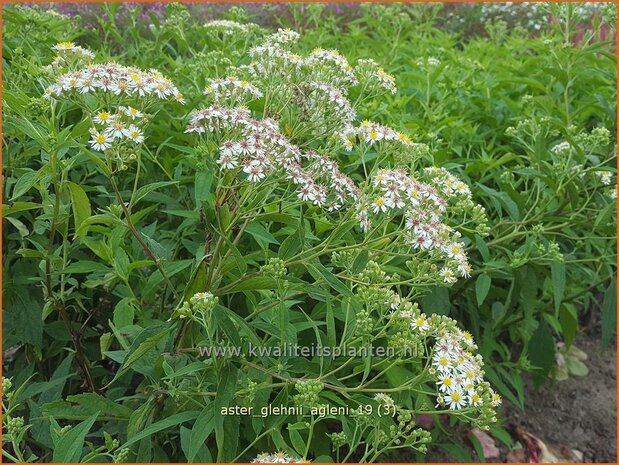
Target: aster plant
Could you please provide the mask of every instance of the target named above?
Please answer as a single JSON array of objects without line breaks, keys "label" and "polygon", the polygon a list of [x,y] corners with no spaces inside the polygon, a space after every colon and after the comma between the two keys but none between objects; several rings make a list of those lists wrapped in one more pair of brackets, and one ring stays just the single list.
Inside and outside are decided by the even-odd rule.
[{"label": "aster plant", "polygon": [[[211,80],[204,92],[204,106],[190,112],[186,132],[196,137],[195,170],[212,173],[213,207],[203,204],[207,221],[203,254],[187,289],[200,289],[195,295],[189,294],[172,317],[179,320],[176,349],[205,354],[198,347],[246,347],[239,360],[211,358],[211,368],[222,383],[235,365],[236,403],[257,409],[264,403],[305,407],[303,414],[262,419],[241,454],[234,457],[219,449],[218,459],[240,460],[257,451],[255,462],[311,460],[334,453],[338,461],[375,461],[398,448],[425,451],[431,435],[414,424],[420,413],[445,414],[488,428],[496,419],[494,409],[501,401],[483,377],[483,363],[470,334],[458,328],[456,322],[416,303],[433,286],[449,286],[472,272],[466,256],[466,233],[487,233],[484,210],[473,202],[467,185],[445,169],[426,165],[428,147],[395,129],[360,118],[356,109],[365,101],[396,92],[395,80],[373,60],[363,58],[354,67],[338,51],[316,49],[306,56],[294,52],[299,35],[292,30],[280,30],[249,51],[249,62],[229,69],[229,75]],[[270,348],[300,344],[329,350],[329,358],[315,353],[299,359],[289,353],[277,359],[256,354],[247,348],[257,344]],[[390,350],[391,357],[349,356],[356,350],[379,347]],[[311,415],[312,409],[322,405],[347,408],[348,414]],[[338,160],[358,159],[358,170],[341,171]],[[331,451],[325,450],[317,436],[331,430]],[[253,420],[242,418],[240,428],[249,431]],[[205,411],[212,411],[215,403],[205,404]]]}]

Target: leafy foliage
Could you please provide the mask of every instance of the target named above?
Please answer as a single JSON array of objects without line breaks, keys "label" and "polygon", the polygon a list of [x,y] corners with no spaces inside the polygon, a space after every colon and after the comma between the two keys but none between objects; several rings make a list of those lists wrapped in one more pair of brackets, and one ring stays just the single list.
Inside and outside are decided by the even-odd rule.
[{"label": "leafy foliage", "polygon": [[[509,30],[499,21],[486,23],[486,36],[469,37],[435,27],[437,22],[452,21],[437,5],[364,5],[345,23],[322,4],[293,7],[278,25],[304,31],[273,30],[251,23],[244,9],[230,9],[225,20],[198,21],[183,5],[171,4],[165,10],[104,4],[94,26],[47,11],[12,5],[3,8],[3,286],[4,304],[3,455],[10,461],[220,462],[241,461],[377,461],[402,451],[421,459],[431,439],[466,458],[466,450],[414,424],[420,414],[473,423],[503,438],[494,410],[501,400],[490,385],[517,406],[525,402],[521,371],[533,371],[539,383],[558,370],[559,375],[587,373],[573,345],[581,319],[593,308],[601,307],[603,343],[608,344],[616,321],[615,254],[616,62],[610,43],[600,40],[598,19],[582,34],[582,10],[560,4],[546,12],[554,20],[534,37],[522,29]],[[348,354],[345,349],[392,349],[390,356]],[[284,348],[320,346],[332,353],[287,353]],[[261,411],[302,405],[304,414]]]}]

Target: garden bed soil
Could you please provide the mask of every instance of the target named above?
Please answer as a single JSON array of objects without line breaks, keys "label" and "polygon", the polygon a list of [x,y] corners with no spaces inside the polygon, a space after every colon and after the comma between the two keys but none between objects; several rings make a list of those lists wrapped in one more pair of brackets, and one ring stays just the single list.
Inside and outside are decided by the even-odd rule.
[{"label": "garden bed soil", "polygon": [[[582,330],[576,338],[575,345],[587,353],[589,357],[585,362],[590,371],[586,377],[571,377],[564,381],[547,383],[536,389],[531,379],[526,380],[525,410],[523,411],[506,402],[501,412],[506,429],[511,433],[514,441],[519,440],[516,431],[532,434],[555,451],[564,452],[568,458],[572,450],[582,453],[582,459],[573,458],[573,461],[617,463],[617,427],[616,370],[616,339],[612,340],[608,348],[602,352],[600,344],[600,321],[594,321]],[[530,457],[510,451],[497,441],[500,452],[499,458],[488,461],[503,462],[517,460],[527,462]],[[430,449],[425,460],[429,462],[460,462],[442,450]],[[463,433],[462,441],[466,443],[470,454],[476,461],[476,454]]]},{"label": "garden bed soil", "polygon": [[548,383],[535,390],[531,382],[527,383],[527,400],[524,412],[508,407],[503,411],[508,424],[522,427],[548,444],[575,449],[582,452],[584,462],[604,462],[617,463],[617,444],[616,361],[616,348],[615,341],[603,352],[600,348],[599,322],[595,324],[586,329],[578,336],[575,344],[589,355],[585,362],[589,369],[589,375],[578,378],[574,377],[560,382]]}]

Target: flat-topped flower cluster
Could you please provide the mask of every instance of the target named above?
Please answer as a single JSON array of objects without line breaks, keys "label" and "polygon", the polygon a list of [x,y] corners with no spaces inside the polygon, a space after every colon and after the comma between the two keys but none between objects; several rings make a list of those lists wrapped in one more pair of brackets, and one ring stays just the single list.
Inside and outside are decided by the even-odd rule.
[{"label": "flat-topped flower cluster", "polygon": [[260,182],[270,175],[278,173],[296,185],[298,198],[322,206],[331,211],[341,208],[344,203],[358,199],[359,190],[351,179],[340,172],[336,163],[325,156],[311,151],[303,151],[280,132],[277,123],[270,119],[255,120],[246,108],[229,108],[212,106],[192,113],[186,132],[204,133],[208,130],[221,141],[217,162],[222,169],[244,173],[248,182]]},{"label": "flat-topped flower cluster", "polygon": [[[162,100],[175,100],[181,103],[185,102],[184,97],[172,82],[155,69],[145,71],[135,67],[127,67],[114,62],[99,64],[92,63],[95,57],[94,52],[69,42],[62,42],[52,47],[56,51],[57,55],[49,68],[50,72],[56,75],[55,82],[48,86],[44,95],[47,99],[73,96],[77,94],[97,93],[101,92],[121,96],[139,98],[151,97]],[[70,55],[76,55],[79,59],[71,61],[67,59]]]},{"label": "flat-topped flower cluster", "polygon": [[[215,159],[221,170],[233,171],[241,182],[259,183],[272,175],[281,182],[291,181],[296,188],[298,198],[324,208],[331,213],[347,205],[352,209],[363,231],[368,232],[374,220],[389,221],[399,216],[404,218],[405,236],[409,245],[420,251],[435,252],[446,262],[439,274],[442,281],[448,284],[455,282],[457,275],[468,277],[471,270],[457,231],[443,222],[442,217],[453,197],[470,198],[470,189],[447,170],[431,168],[419,174],[429,181],[423,183],[403,168],[379,169],[377,161],[366,173],[366,182],[358,186],[338,168],[337,164],[331,157],[340,151],[352,151],[356,148],[363,156],[370,151],[378,152],[378,161],[391,159],[406,160],[409,166],[422,148],[407,135],[387,126],[366,120],[355,126],[356,110],[347,96],[354,87],[375,92],[378,85],[384,93],[396,90],[393,80],[377,63],[369,59],[362,60],[354,67],[336,50],[316,49],[305,58],[290,51],[300,37],[295,31],[281,30],[250,51],[251,63],[234,69],[235,74],[225,78],[212,80],[205,91],[210,106],[191,112],[186,132],[199,134],[205,146],[218,147]],[[262,119],[255,117],[245,105],[256,99],[263,99]]]},{"label": "flat-topped flower cluster", "polygon": [[501,397],[493,391],[489,384],[484,378],[483,359],[480,354],[472,354],[478,348],[471,334],[458,328],[455,320],[445,316],[434,315],[428,316],[420,311],[419,306],[391,291],[387,295],[394,295],[398,297],[397,302],[392,298],[385,302],[392,310],[390,324],[402,328],[402,324],[409,331],[413,341],[423,341],[424,353],[427,359],[426,368],[436,383],[437,407],[446,407],[451,410],[471,409],[479,414],[478,421],[483,426],[496,421],[494,408],[501,404]]},{"label": "flat-topped flower cluster", "polygon": [[[51,47],[58,53],[50,68],[51,72],[57,74],[55,82],[46,88],[44,97],[50,100],[64,98],[77,101],[87,94],[99,95],[108,94],[107,98],[99,101],[106,106],[89,115],[94,126],[89,131],[91,136],[90,147],[95,150],[104,152],[112,148],[116,148],[116,155],[124,167],[124,161],[120,155],[120,148],[131,144],[136,145],[144,142],[144,128],[149,116],[142,110],[129,105],[122,105],[123,102],[140,102],[145,109],[158,100],[166,101],[174,100],[182,104],[186,101],[183,96],[172,82],[155,69],[146,71],[133,67],[124,66],[117,63],[95,64],[91,62],[94,58],[94,53],[71,42],[63,42]],[[70,54],[76,55],[78,59],[69,61]],[[131,150],[128,157],[133,159],[137,156]]]},{"label": "flat-topped flower cluster", "polygon": [[184,104],[184,97],[172,83],[172,82],[156,70],[144,71],[134,67],[128,67],[115,63],[91,64],[82,69],[66,73],[58,77],[55,83],[48,87],[45,94],[49,98],[62,96],[72,92],[84,94],[89,93],[104,92],[113,94],[139,97],[152,96],[162,100],[175,100]]}]

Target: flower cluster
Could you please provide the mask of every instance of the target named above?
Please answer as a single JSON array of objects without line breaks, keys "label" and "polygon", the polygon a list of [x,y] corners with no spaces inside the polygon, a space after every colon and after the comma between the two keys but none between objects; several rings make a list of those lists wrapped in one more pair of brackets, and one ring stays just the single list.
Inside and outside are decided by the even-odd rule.
[{"label": "flower cluster", "polygon": [[178,317],[182,319],[187,318],[205,321],[217,304],[219,299],[208,292],[199,292],[194,295],[178,309],[173,313],[172,317]]},{"label": "flower cluster", "polygon": [[319,401],[319,394],[324,390],[324,385],[321,381],[309,379],[305,380],[300,380],[295,383],[295,390],[299,393],[294,396],[295,402],[299,405],[306,405],[311,406],[316,405]]},{"label": "flower cluster", "polygon": [[374,400],[381,405],[383,405],[389,408],[393,408],[395,405],[395,403],[392,397],[384,393],[376,393],[374,396]]},{"label": "flower cluster", "polygon": [[[349,101],[337,88],[325,83],[324,82],[310,82],[306,85],[308,90],[303,101],[303,106],[308,113],[313,115],[313,120],[327,124],[330,122],[333,126],[347,127],[351,125],[356,116],[356,114]],[[329,128],[325,127],[322,132],[328,132]],[[329,118],[330,113],[334,115],[334,119]]]},{"label": "flower cluster", "polygon": [[222,105],[227,104],[235,105],[245,103],[257,98],[261,98],[263,94],[259,89],[245,80],[241,80],[234,76],[231,76],[224,79],[212,79],[204,92],[214,103]]},{"label": "flower cluster", "polygon": [[421,59],[416,62],[417,66],[425,70],[430,70],[430,69],[438,67],[441,63],[440,59],[435,57],[427,57],[425,60]]},{"label": "flower cluster", "polygon": [[599,179],[602,184],[607,186],[612,184],[612,172],[608,171],[595,171],[595,173]]},{"label": "flower cluster", "polygon": [[378,88],[394,93],[395,87],[393,77],[388,74],[374,60],[360,60],[354,69],[346,58],[337,51],[317,48],[307,56],[303,57],[290,51],[292,47],[298,40],[299,34],[293,31],[280,29],[277,33],[268,36],[263,44],[254,48],[249,52],[253,60],[248,68],[254,80],[266,84],[263,90],[272,85],[277,87],[279,93],[283,92],[282,85],[282,80],[291,86],[295,84],[320,83],[336,89],[343,97],[347,94],[350,87],[362,84],[362,91],[375,93]]},{"label": "flower cluster", "polygon": [[398,91],[395,83],[395,79],[392,75],[387,73],[374,59],[359,59],[354,69],[354,72],[361,84],[371,91],[377,94],[381,91],[385,91],[389,93],[394,94]]},{"label": "flower cluster", "polygon": [[266,276],[269,276],[278,279],[284,278],[287,273],[287,269],[284,261],[278,258],[270,258],[266,264],[262,265],[260,269],[260,273]]},{"label": "flower cluster", "polygon": [[337,50],[328,50],[317,48],[303,61],[310,72],[313,80],[327,82],[341,89],[345,89],[349,86],[353,86],[359,83],[349,62]]},{"label": "flower cluster", "polygon": [[66,57],[67,55],[71,55],[90,60],[93,60],[95,56],[93,52],[83,47],[77,45],[72,42],[68,41],[66,42],[61,42],[52,47],[58,54],[60,56]]},{"label": "flower cluster", "polygon": [[446,208],[446,201],[436,188],[428,184],[421,182],[410,176],[403,169],[380,169],[372,179],[373,190],[369,195],[369,204],[361,205],[357,216],[364,230],[368,229],[370,225],[370,211],[374,214],[403,214],[405,221],[408,241],[415,249],[438,252],[445,260],[449,261],[449,265],[439,272],[445,283],[450,284],[456,281],[456,269],[458,274],[463,277],[469,277],[471,268],[468,262],[463,246],[459,241],[460,233],[441,221],[441,216]]},{"label": "flower cluster", "polygon": [[172,82],[156,70],[152,69],[147,72],[133,67],[126,67],[113,62],[105,64],[93,64],[79,70],[66,73],[57,78],[55,83],[48,87],[45,94],[47,98],[56,97],[69,93],[75,93],[82,94],[100,92],[110,93],[118,96],[143,97],[152,96],[162,100],[173,99],[181,103],[185,102],[184,97],[172,83]]},{"label": "flower cluster", "polygon": [[8,397],[12,387],[12,382],[10,378],[7,378],[3,376],[2,379],[2,398],[4,398]]},{"label": "flower cluster", "polygon": [[428,182],[439,191],[443,198],[462,197],[471,198],[471,192],[469,186],[445,169],[437,167],[429,167],[424,169],[424,175],[428,178]]},{"label": "flower cluster", "polygon": [[479,407],[488,402],[493,408],[501,404],[501,396],[493,391],[483,380],[483,361],[481,355],[472,356],[472,351],[477,348],[470,333],[457,330],[452,330],[438,335],[434,348],[432,364],[437,377],[436,384],[440,393],[438,400],[439,405],[444,404],[453,410],[457,410],[468,407]]},{"label": "flower cluster", "polygon": [[550,150],[554,155],[567,155],[572,149],[572,147],[570,143],[566,141],[564,141],[553,146]]},{"label": "flower cluster", "polygon": [[437,392],[437,406],[444,406],[452,410],[458,410],[469,408],[478,410],[481,414],[479,420],[483,423],[496,421],[493,410],[501,404],[501,396],[495,392],[484,379],[483,362],[481,355],[473,355],[473,351],[477,348],[470,333],[461,330],[456,327],[453,321],[443,316],[444,321],[434,316],[428,319],[423,313],[400,311],[397,315],[410,321],[410,327],[414,332],[419,331],[424,337],[433,336],[434,342],[431,351],[431,366],[430,373],[434,375]]},{"label": "flower cluster", "polygon": [[377,144],[381,144],[380,148],[387,151],[390,147],[396,151],[413,151],[415,145],[410,137],[389,127],[381,125],[377,123],[365,120],[357,127],[349,126],[341,133],[342,140],[347,150],[351,150],[356,142],[359,142],[371,146]]},{"label": "flower cluster", "polygon": [[256,458],[252,459],[251,463],[307,463],[307,462],[294,457],[290,456],[284,452],[280,451],[275,453],[263,453],[259,454]]},{"label": "flower cluster", "polygon": [[[427,315],[414,303],[392,290],[389,283],[376,284],[357,287],[357,297],[364,302],[366,318],[372,318],[374,314],[386,321],[386,325],[378,324],[368,328],[368,334],[372,335],[374,331],[387,331],[390,345],[409,357],[425,359],[425,367],[436,387],[437,405],[456,411],[468,408],[479,415],[473,420],[482,427],[496,421],[494,408],[501,404],[501,397],[495,393],[484,378],[483,361],[482,356],[473,354],[477,347],[471,334],[458,328],[457,323],[449,317],[437,315]],[[375,396],[375,401],[388,406],[394,406],[393,399],[382,392]],[[376,264],[372,264],[370,271],[376,268]],[[381,275],[377,281],[384,281]]]},{"label": "flower cluster", "polygon": [[[370,186],[361,191],[352,180],[340,172],[336,163],[323,153],[302,148],[308,139],[316,146],[326,140],[324,151],[331,152],[340,148],[352,150],[356,144],[364,151],[371,147],[378,152],[379,160],[393,160],[396,165],[410,165],[427,146],[413,143],[410,137],[389,127],[365,120],[358,127],[353,124],[357,114],[345,95],[349,87],[357,83],[353,70],[346,59],[334,50],[315,49],[308,57],[295,56],[289,49],[298,39],[298,33],[281,29],[249,53],[253,60],[247,67],[235,69],[239,76],[212,81],[207,91],[215,105],[192,112],[186,132],[204,135],[209,154],[217,147],[216,162],[222,170],[231,170],[243,180],[253,183],[262,182],[270,176],[278,176],[295,184],[298,198],[331,211],[339,210],[345,205],[354,204],[354,212],[362,230],[368,232],[372,215],[389,214],[392,218],[400,215],[405,219],[406,231],[402,235],[413,248],[429,252],[447,261],[439,274],[444,283],[450,284],[456,281],[456,276],[469,276],[471,270],[459,239],[460,234],[442,222],[441,218],[451,198],[470,199],[470,191],[467,186],[445,170],[429,170],[421,174],[429,179],[428,184],[410,176],[402,169],[382,170],[375,174],[366,172]],[[265,94],[263,114],[281,116],[281,122],[269,118],[255,119],[247,108],[240,106],[247,93],[250,99]],[[373,60],[364,60],[357,65],[361,75],[378,75],[390,89],[392,81]],[[287,74],[282,68],[294,68],[297,75]],[[242,71],[251,76],[252,83],[243,80]],[[295,82],[299,76],[305,76],[303,82]]]},{"label": "flower cluster", "polygon": [[337,210],[348,200],[355,200],[359,193],[354,183],[339,171],[337,164],[325,156],[311,152],[303,153],[299,147],[294,145],[279,131],[276,123],[268,119],[258,120],[251,118],[249,110],[242,108],[226,108],[213,106],[208,108],[194,112],[191,116],[186,132],[204,133],[207,131],[223,139],[219,151],[217,162],[222,169],[239,171],[244,173],[248,182],[260,182],[269,175],[278,173],[297,186],[298,197],[304,201],[310,201],[317,205],[325,207],[330,210]]},{"label": "flower cluster", "polygon": [[142,143],[144,139],[143,131],[138,125],[144,116],[142,112],[132,107],[128,107],[120,106],[117,113],[113,114],[108,111],[99,111],[93,118],[93,122],[101,128],[91,128],[90,131],[92,138],[90,142],[91,146],[94,150],[103,151],[111,147],[114,142],[121,142],[124,140],[137,144]]},{"label": "flower cluster", "polygon": [[300,34],[290,29],[284,29],[280,28],[277,32],[270,35],[267,39],[264,44],[267,47],[274,47],[278,46],[282,47],[288,47],[293,45],[297,43],[300,37]]},{"label": "flower cluster", "polygon": [[233,36],[238,34],[245,33],[249,32],[253,24],[243,24],[235,21],[225,20],[213,20],[204,24],[204,28],[208,30],[216,32],[221,33],[225,36]]}]

